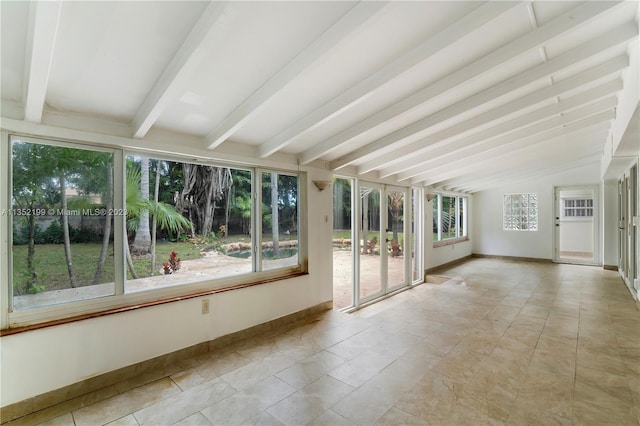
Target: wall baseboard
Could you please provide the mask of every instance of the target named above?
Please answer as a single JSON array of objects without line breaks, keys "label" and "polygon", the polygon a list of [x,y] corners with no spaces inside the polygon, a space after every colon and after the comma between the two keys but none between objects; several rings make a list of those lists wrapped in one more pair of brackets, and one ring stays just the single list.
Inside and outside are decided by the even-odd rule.
[{"label": "wall baseboard", "polygon": [[465,262],[473,258],[478,258],[497,259],[507,261],[529,262],[548,263],[553,263],[553,259],[541,258],[524,257],[512,256],[496,255],[473,253],[473,254],[463,257],[447,263],[430,268],[425,270],[425,278],[427,274],[432,274],[441,270],[449,268]]},{"label": "wall baseboard", "polygon": [[[33,413],[64,404],[57,416],[65,413],[110,397],[128,390],[127,386],[134,388],[178,372],[184,369],[181,362],[197,355],[203,354],[240,341],[264,335],[271,332],[283,332],[296,326],[297,322],[306,318],[333,309],[333,301],[327,301],[294,313],[242,330],[222,336],[210,341],[201,343],[96,376],[1,408],[0,423],[5,423]],[[126,381],[126,387],[118,386],[118,391],[109,390],[112,385]],[[98,396],[89,394],[101,390],[106,390]],[[44,418],[40,421],[50,420]]]},{"label": "wall baseboard", "polygon": [[543,258],[521,257],[515,256],[493,255],[474,253],[470,257],[477,258],[483,258],[496,259],[508,261],[523,261],[528,262],[549,263],[553,263],[553,259]]},{"label": "wall baseboard", "polygon": [[424,274],[426,280],[426,276],[433,273],[434,272],[452,267],[465,262],[472,258],[472,255],[468,255],[458,259],[439,265],[425,270]]},{"label": "wall baseboard", "polygon": [[618,266],[616,265],[609,265],[605,264],[604,266],[603,264],[603,269],[608,270],[614,271],[618,271]]}]

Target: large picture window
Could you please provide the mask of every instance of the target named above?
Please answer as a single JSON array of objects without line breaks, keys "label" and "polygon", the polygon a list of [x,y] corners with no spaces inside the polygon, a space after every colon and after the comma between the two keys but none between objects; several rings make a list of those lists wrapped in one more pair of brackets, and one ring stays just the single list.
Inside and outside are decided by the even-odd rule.
[{"label": "large picture window", "polygon": [[296,173],[214,164],[196,164],[169,158],[157,158],[115,149],[104,149],[72,144],[12,137],[10,152],[10,207],[2,219],[7,221],[12,232],[9,282],[10,312],[18,313],[56,306],[61,308],[50,317],[61,317],[59,310],[71,305],[77,306],[84,301],[104,299],[104,304],[91,302],[94,309],[126,305],[128,300],[149,300],[260,281],[301,271],[299,239],[300,176]]},{"label": "large picture window", "polygon": [[503,229],[506,231],[538,231],[538,206],[536,194],[510,194],[503,197]]},{"label": "large picture window", "polygon": [[463,238],[467,237],[467,207],[467,197],[436,194],[433,200],[433,242]]},{"label": "large picture window", "polygon": [[13,310],[18,310],[111,295],[115,293],[112,218],[116,212],[113,201],[113,153],[92,150],[32,143],[14,139],[11,147],[12,165],[11,209],[2,219],[10,219],[12,223],[12,275]]}]

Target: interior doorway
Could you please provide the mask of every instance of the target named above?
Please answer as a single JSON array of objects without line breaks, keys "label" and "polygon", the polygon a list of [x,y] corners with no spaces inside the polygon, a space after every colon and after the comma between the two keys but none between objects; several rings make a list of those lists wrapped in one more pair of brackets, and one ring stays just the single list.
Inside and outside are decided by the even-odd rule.
[{"label": "interior doorway", "polygon": [[600,264],[598,247],[599,229],[598,186],[581,186],[579,187],[555,187],[555,204],[554,261],[560,263],[569,263],[595,265]]}]

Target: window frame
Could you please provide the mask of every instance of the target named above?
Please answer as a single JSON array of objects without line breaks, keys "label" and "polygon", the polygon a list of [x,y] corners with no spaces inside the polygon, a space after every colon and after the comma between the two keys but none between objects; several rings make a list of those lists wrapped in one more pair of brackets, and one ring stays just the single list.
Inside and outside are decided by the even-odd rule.
[{"label": "window frame", "polygon": [[[502,229],[506,232],[539,232],[539,208],[538,197],[537,193],[511,193],[509,194],[503,194],[502,202],[503,218],[503,225]],[[507,219],[506,198],[515,196],[527,196],[527,208],[531,204],[530,199],[532,196],[535,197],[535,219],[535,229],[531,228],[529,219],[529,209],[526,213],[527,219],[527,228],[525,229],[520,228],[516,229],[509,229],[507,226]]]},{"label": "window frame", "polygon": [[252,265],[252,272],[219,278],[206,278],[200,281],[166,286],[148,290],[127,293],[125,289],[126,277],[124,246],[126,239],[126,219],[122,216],[114,216],[113,230],[114,234],[114,252],[114,294],[90,299],[79,300],[55,305],[40,306],[22,310],[13,310],[13,266],[12,251],[13,239],[12,232],[13,222],[9,215],[0,216],[0,271],[0,306],[2,310],[1,330],[32,326],[54,322],[65,322],[89,315],[133,309],[149,305],[185,299],[295,277],[307,273],[308,261],[307,233],[308,229],[306,217],[307,207],[307,172],[262,167],[234,162],[194,159],[193,155],[174,155],[159,152],[74,140],[62,140],[51,137],[34,137],[12,132],[2,131],[2,142],[0,146],[0,167],[8,182],[0,190],[0,211],[6,211],[12,207],[13,171],[12,141],[16,140],[38,144],[113,153],[114,188],[113,209],[123,209],[125,204],[126,159],[129,154],[155,159],[248,170],[252,172],[252,223],[254,231],[252,237],[252,247],[256,248],[262,238],[256,226],[262,219],[258,188],[262,171],[297,177],[298,260],[297,265],[262,271],[256,267],[257,258]]},{"label": "window frame", "polygon": [[[432,232],[433,247],[439,247],[469,240],[468,233],[468,196],[462,195],[442,193],[434,193],[434,197],[432,200],[434,209],[437,213],[436,224],[437,222],[437,239],[433,240],[434,233]],[[456,234],[454,237],[444,238],[442,236],[442,200],[445,196],[454,199],[455,225]],[[460,218],[460,201],[462,201],[462,218]]]},{"label": "window frame", "polygon": [[[594,207],[593,198],[579,197],[567,197],[561,199],[562,204],[561,211],[561,219],[568,221],[583,221],[592,220],[594,217]],[[577,206],[577,201],[585,201],[585,206]],[[576,214],[580,210],[584,210],[585,214],[581,216]],[[567,201],[571,201],[575,204],[572,206],[567,206]],[[571,215],[567,215],[567,210],[571,211],[575,214]],[[591,201],[591,206],[587,205]],[[586,214],[590,212],[592,214]]]}]

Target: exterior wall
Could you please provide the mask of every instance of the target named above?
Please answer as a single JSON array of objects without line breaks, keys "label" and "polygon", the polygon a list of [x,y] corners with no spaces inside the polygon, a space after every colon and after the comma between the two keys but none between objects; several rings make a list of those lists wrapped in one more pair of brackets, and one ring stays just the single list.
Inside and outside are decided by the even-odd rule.
[{"label": "exterior wall", "polygon": [[325,170],[311,169],[307,179],[308,203],[309,275],[207,296],[210,300],[210,314],[202,315],[200,298],[165,304],[102,317],[5,336],[0,340],[1,378],[1,407],[101,374],[200,343],[290,314],[332,299],[332,270],[330,217],[332,213],[331,190],[319,192],[312,183],[313,179],[331,180],[331,174]]},{"label": "exterior wall", "polygon": [[[557,174],[529,180],[519,183],[507,184],[502,187],[480,192],[474,194],[473,235],[473,253],[477,254],[521,257],[553,260],[554,219],[554,186],[591,185],[596,184],[600,181],[598,167],[594,166],[587,166]],[[513,193],[536,193],[538,197],[538,231],[503,231],[503,195]]]}]

